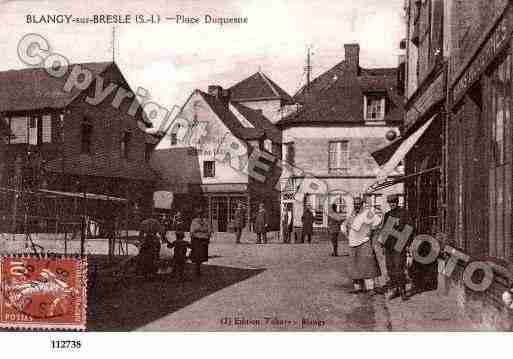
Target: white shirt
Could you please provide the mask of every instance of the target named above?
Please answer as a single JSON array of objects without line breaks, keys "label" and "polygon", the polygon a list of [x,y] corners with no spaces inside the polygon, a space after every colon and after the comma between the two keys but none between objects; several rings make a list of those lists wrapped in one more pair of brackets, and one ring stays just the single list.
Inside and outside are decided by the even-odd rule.
[{"label": "white shirt", "polygon": [[356,215],[352,214],[342,225],[342,229],[348,236],[349,247],[355,247],[365,243],[369,241],[370,239],[371,230],[376,228],[380,225],[382,220],[382,216],[374,212],[372,209],[368,208]]}]

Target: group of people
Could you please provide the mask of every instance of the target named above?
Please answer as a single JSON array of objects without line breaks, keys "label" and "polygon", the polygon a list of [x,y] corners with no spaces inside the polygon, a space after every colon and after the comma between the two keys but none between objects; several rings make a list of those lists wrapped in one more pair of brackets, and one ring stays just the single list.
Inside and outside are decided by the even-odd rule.
[{"label": "group of people", "polygon": [[[380,211],[372,206],[369,199],[357,197],[354,200],[354,211],[343,223],[341,227],[342,232],[348,239],[350,261],[349,266],[350,276],[353,282],[352,294],[366,292],[372,294],[388,292],[390,299],[399,297],[403,300],[408,300],[410,295],[420,291],[436,289],[436,279],[433,280],[433,272],[436,277],[436,271],[431,270],[421,263],[413,262],[408,273],[411,274],[413,285],[412,291],[408,294],[406,290],[407,279],[407,255],[411,239],[401,248],[396,248],[397,238],[382,231],[389,218],[395,218],[394,230],[401,232],[408,223],[407,212],[399,206],[399,198],[396,194],[386,197],[390,210],[383,215]],[[383,247],[386,270],[389,280],[382,288],[375,287],[375,281],[381,274],[375,251],[376,243]]]},{"label": "group of people", "polygon": [[194,265],[196,277],[201,276],[201,264],[208,261],[208,251],[210,240],[212,233],[211,227],[204,210],[198,209],[190,225],[190,230],[191,242],[185,241],[185,224],[180,211],[173,217],[172,226],[175,230],[175,240],[171,242],[167,237],[168,223],[163,226],[152,226],[141,228],[140,237],[141,244],[137,258],[137,274],[147,277],[154,276],[158,271],[160,255],[161,245],[166,244],[168,248],[173,249],[173,265],[172,274],[182,282],[185,280],[185,264],[189,258]]},{"label": "group of people", "polygon": [[[266,212],[264,203],[260,203],[258,210],[255,216],[253,224],[254,231],[257,236],[256,244],[267,244],[268,242],[267,234],[269,227],[269,220],[267,210]],[[236,209],[233,220],[233,227],[234,227],[236,243],[239,244],[241,243],[242,232],[246,225],[247,213],[242,203],[239,202]]]},{"label": "group of people", "polygon": [[[390,210],[384,214],[380,210],[373,206],[370,197],[357,197],[353,198],[354,211],[346,218],[337,212],[337,204],[332,204],[328,218],[328,234],[333,249],[331,256],[339,256],[338,243],[341,235],[346,239],[349,247],[349,275],[353,282],[352,293],[368,292],[372,294],[380,292],[388,292],[391,299],[400,296],[404,301],[409,299],[406,291],[407,275],[407,260],[408,244],[401,250],[395,248],[397,239],[391,235],[386,238],[380,238],[385,224],[390,217],[397,219],[394,229],[401,232],[408,221],[407,212],[399,206],[399,195],[389,195],[387,199]],[[436,286],[436,270],[420,263],[413,263],[408,271],[415,287],[410,294],[414,291],[433,290]],[[305,237],[309,244],[312,237],[314,217],[312,210],[309,206],[305,205],[302,217],[301,240],[296,242],[305,243]],[[381,272],[375,251],[375,244],[382,245],[387,273],[389,281],[384,287],[375,287],[375,279],[381,276]],[[284,243],[291,243],[291,233],[293,233],[293,216],[292,209],[288,207],[284,211],[282,218],[283,239]]]}]

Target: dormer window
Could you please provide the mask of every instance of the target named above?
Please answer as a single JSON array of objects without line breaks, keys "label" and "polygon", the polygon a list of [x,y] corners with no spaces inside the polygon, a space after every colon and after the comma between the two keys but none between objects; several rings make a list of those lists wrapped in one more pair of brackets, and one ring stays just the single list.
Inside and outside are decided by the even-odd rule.
[{"label": "dormer window", "polygon": [[368,95],[364,97],[364,112],[365,110],[364,117],[366,122],[379,122],[384,121],[385,115],[385,97],[380,95]]}]

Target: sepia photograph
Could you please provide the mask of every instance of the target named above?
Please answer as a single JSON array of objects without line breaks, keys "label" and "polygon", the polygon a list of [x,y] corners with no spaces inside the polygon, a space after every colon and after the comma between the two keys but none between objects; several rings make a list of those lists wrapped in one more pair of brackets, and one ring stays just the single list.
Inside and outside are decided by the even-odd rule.
[{"label": "sepia photograph", "polygon": [[[330,1],[183,0],[75,2],[56,0],[0,0],[0,313],[0,333],[5,340],[12,332],[49,335],[51,350],[80,351],[89,332],[235,333],[385,333],[511,332],[513,328],[513,118],[513,2],[506,0],[392,0]],[[51,333],[66,333],[68,340]]]}]

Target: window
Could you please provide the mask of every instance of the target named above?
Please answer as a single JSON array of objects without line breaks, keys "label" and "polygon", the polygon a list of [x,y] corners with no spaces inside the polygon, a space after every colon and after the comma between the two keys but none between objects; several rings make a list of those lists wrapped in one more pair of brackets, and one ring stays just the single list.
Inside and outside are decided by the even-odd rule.
[{"label": "window", "polygon": [[203,164],[203,177],[208,177],[210,178],[215,177],[215,161],[204,161]]},{"label": "window", "polygon": [[512,92],[511,85],[511,55],[508,55],[496,68],[490,76],[490,109],[491,145],[489,169],[489,248],[490,256],[505,260],[511,260],[513,256],[513,250],[511,242],[512,218],[512,150],[513,146],[511,116],[512,107],[511,100]]},{"label": "window", "polygon": [[288,142],[290,143],[285,143],[283,146],[283,158],[285,162],[291,165],[294,165],[295,161],[295,147],[293,142]]},{"label": "window", "polygon": [[171,133],[170,138],[170,145],[177,145],[177,134],[175,133]]},{"label": "window", "polygon": [[[348,211],[347,205],[343,195],[339,194],[331,194],[330,197],[331,197],[329,202],[330,206],[331,206],[330,211],[334,209],[337,214],[340,214],[346,216],[348,215],[347,211]],[[335,208],[332,207],[334,206]]]},{"label": "window", "polygon": [[121,154],[122,158],[124,158],[128,159],[129,157],[130,148],[131,132],[129,131],[124,131],[122,135],[121,144]]},{"label": "window", "polygon": [[170,134],[170,145],[172,145],[173,146],[178,144],[178,132],[180,131],[181,125],[179,124],[177,124],[173,126],[173,127]]},{"label": "window", "polygon": [[42,143],[48,143],[52,142],[52,119],[50,115],[43,115],[40,121],[41,123],[41,128],[42,136],[41,134],[42,139]]},{"label": "window", "polygon": [[28,143],[28,131],[29,133],[28,125],[29,117],[14,117],[10,119],[10,128],[12,135],[10,141],[11,144]]},{"label": "window", "polygon": [[81,153],[91,154],[92,150],[92,137],[93,127],[90,121],[85,119],[82,123],[81,128]]},{"label": "window", "polygon": [[305,204],[311,207],[314,217],[314,225],[317,226],[322,226],[324,221],[324,209],[323,209],[325,197],[317,194],[306,194]]},{"label": "window", "polygon": [[34,117],[30,117],[29,120],[28,139],[28,143],[32,145],[37,145],[38,143],[38,129],[37,122],[38,124],[38,119]]},{"label": "window", "polygon": [[154,148],[154,144],[150,143],[145,143],[145,161],[148,162],[150,161],[152,153]]},{"label": "window", "polygon": [[385,98],[381,96],[365,96],[366,103],[365,110],[366,111],[365,116],[365,121],[383,121],[385,116]]},{"label": "window", "polygon": [[349,167],[349,158],[348,141],[330,141],[329,144],[329,161],[328,165],[329,169],[329,172],[335,172],[347,170]]}]

